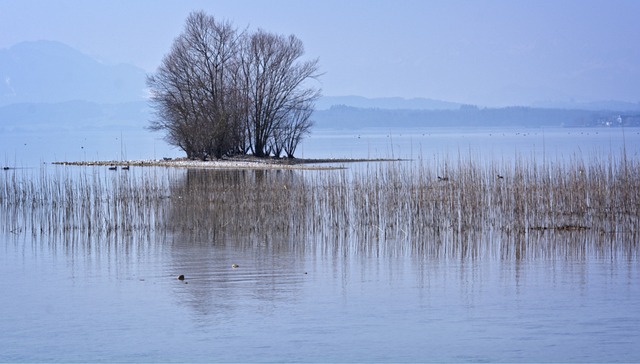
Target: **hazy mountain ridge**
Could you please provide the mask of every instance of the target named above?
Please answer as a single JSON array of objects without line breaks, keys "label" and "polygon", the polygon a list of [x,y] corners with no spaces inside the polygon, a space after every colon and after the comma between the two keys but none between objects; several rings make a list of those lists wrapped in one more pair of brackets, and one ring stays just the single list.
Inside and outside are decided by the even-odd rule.
[{"label": "hazy mountain ridge", "polygon": [[456,110],[400,110],[366,109],[344,106],[333,106],[327,110],[319,110],[314,113],[314,119],[318,128],[333,128],[338,129],[376,127],[484,127],[488,126],[497,127],[584,127],[607,126],[627,126],[640,127],[640,112],[627,112],[557,109],[551,109],[520,107],[496,108],[479,108],[472,106],[463,106]]},{"label": "hazy mountain ridge", "polygon": [[10,48],[0,50],[0,105],[29,102],[34,103],[53,103],[80,100],[102,103],[117,103],[143,100],[146,74],[144,70],[128,64],[106,65],[62,43],[49,41],[36,41],[19,43]]},{"label": "hazy mountain ridge", "polygon": [[82,130],[113,129],[124,130],[145,128],[152,116],[148,103],[144,101],[110,104],[102,104],[86,101],[69,101],[58,103],[18,103],[0,107],[0,131],[6,132],[13,131],[32,131],[65,130]]},{"label": "hazy mountain ridge", "polygon": [[[145,71],[128,64],[106,65],[62,43],[49,41],[22,42],[8,49],[0,49],[0,130],[53,130],[127,128],[144,128],[153,116],[151,108],[145,97]],[[576,126],[625,125],[640,126],[640,104],[611,101],[587,104],[552,102],[541,103],[536,107],[483,108],[452,102],[423,98],[404,99],[399,97],[367,98],[359,96],[324,96],[317,101],[313,118],[318,128],[392,127],[470,126]]]},{"label": "hazy mountain ridge", "polygon": [[587,102],[580,102],[570,101],[566,102],[558,101],[549,101],[537,102],[531,105],[531,107],[536,108],[558,109],[581,110],[587,110],[596,111],[607,110],[623,112],[640,112],[640,102],[634,103],[611,100],[607,101]]},{"label": "hazy mountain ridge", "polygon": [[[524,107],[496,108],[480,108],[468,106],[453,110],[397,109],[385,109],[361,108],[339,105],[326,110],[316,110],[313,115],[316,128],[348,129],[374,127],[481,127],[491,126],[498,127],[579,127],[602,126],[640,126],[640,113],[621,113],[613,111],[600,111],[530,108]],[[153,116],[153,111],[146,101],[112,104],[102,104],[84,101],[70,101],[59,103],[20,103],[0,107],[0,131],[94,130],[96,129],[113,130],[144,129]]]},{"label": "hazy mountain ridge", "polygon": [[360,96],[322,96],[316,103],[316,110],[325,110],[329,109],[333,106],[340,105],[368,109],[368,108],[381,109],[394,109],[417,110],[423,109],[434,110],[454,110],[460,108],[461,104],[457,103],[431,99],[423,98],[415,98],[409,99],[398,97],[376,98],[367,98]]}]

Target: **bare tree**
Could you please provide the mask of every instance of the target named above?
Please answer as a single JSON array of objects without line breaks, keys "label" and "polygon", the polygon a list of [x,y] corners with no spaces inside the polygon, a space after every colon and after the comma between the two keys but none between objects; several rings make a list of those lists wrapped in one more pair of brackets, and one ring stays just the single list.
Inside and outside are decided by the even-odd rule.
[{"label": "bare tree", "polygon": [[319,96],[319,91],[311,87],[305,88],[304,84],[308,79],[318,77],[318,59],[307,61],[298,61],[304,53],[303,43],[293,35],[286,37],[269,33],[259,30],[251,35],[243,50],[243,56],[242,65],[244,86],[247,90],[248,107],[245,125],[251,138],[250,148],[253,154],[260,157],[268,155],[269,147],[279,143],[273,139],[290,119],[287,114],[292,105],[311,105]]},{"label": "bare tree", "polygon": [[198,129],[199,115],[199,101],[197,100],[195,79],[196,71],[188,57],[187,46],[184,38],[178,38],[174,43],[170,53],[166,55],[156,74],[148,77],[147,83],[152,92],[152,102],[155,108],[157,118],[151,122],[150,129],[155,130],[167,130],[166,141],[180,147],[186,152],[188,157],[193,158],[199,157],[201,148],[200,143],[197,139],[198,135],[194,131]]},{"label": "bare tree", "polygon": [[234,103],[230,98],[233,94],[233,79],[230,75],[239,46],[240,37],[230,23],[219,23],[201,11],[189,14],[183,33],[175,40],[170,52],[164,58],[156,74],[148,77],[147,83],[152,92],[151,101],[155,108],[157,118],[151,122],[151,130],[168,130],[166,140],[186,151],[188,157],[205,159],[212,157],[218,158],[234,150],[234,142],[238,128],[234,124],[239,120],[233,107]]},{"label": "bare tree", "polygon": [[305,51],[302,42],[293,35],[286,37],[259,30],[252,34],[240,33],[227,22],[219,22],[202,12],[193,12],[187,18],[184,30],[174,42],[170,51],[164,58],[156,73],[148,77],[147,82],[152,94],[151,101],[157,115],[150,125],[151,130],[166,131],[166,141],[183,149],[189,158],[217,158],[238,153],[251,153],[259,157],[274,155],[279,158],[283,150],[291,157],[302,137],[307,134],[311,126],[310,118],[314,102],[320,95],[319,90],[307,85],[308,81],[318,76],[318,60],[300,61]]}]

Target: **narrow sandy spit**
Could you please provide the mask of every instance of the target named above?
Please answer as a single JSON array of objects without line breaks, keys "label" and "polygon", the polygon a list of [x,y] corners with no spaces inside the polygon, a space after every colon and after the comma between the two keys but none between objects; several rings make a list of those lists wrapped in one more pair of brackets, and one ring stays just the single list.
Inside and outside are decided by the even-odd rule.
[{"label": "narrow sandy spit", "polygon": [[108,166],[113,168],[135,166],[153,166],[187,168],[216,169],[276,169],[299,170],[320,170],[341,169],[345,168],[344,163],[398,161],[387,159],[278,159],[256,158],[239,158],[215,160],[211,161],[191,160],[184,158],[178,159],[143,160],[109,161],[60,161],[51,163],[58,165],[91,166]]}]

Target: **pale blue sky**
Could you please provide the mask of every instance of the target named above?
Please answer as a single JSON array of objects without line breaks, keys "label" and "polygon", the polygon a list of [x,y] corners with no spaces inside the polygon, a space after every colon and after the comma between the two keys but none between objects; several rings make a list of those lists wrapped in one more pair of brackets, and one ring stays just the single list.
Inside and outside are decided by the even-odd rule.
[{"label": "pale blue sky", "polygon": [[489,106],[524,104],[547,100],[586,102],[604,100],[640,102],[640,1],[631,0],[575,1],[343,1],[181,1],[155,0],[127,1],[104,0],[80,1],[22,0],[16,1],[0,0],[0,48],[6,48],[18,42],[42,39],[60,41],[109,63],[127,62],[153,72],[180,30],[189,11],[202,10],[221,19],[232,20],[237,27],[261,28],[284,34],[294,34],[303,40],[309,57],[318,57],[323,71],[321,86],[325,95],[359,95],[369,97],[422,97]]}]

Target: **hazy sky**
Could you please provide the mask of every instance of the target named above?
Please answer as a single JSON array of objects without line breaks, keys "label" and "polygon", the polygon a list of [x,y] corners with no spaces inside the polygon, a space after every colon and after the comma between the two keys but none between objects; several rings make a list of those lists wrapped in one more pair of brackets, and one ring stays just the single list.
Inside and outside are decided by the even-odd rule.
[{"label": "hazy sky", "polygon": [[525,104],[547,100],[587,102],[601,100],[640,101],[640,0],[568,1],[454,1],[450,0],[382,1],[281,1],[267,0],[225,1],[149,0],[131,1],[101,0],[84,1],[20,0],[0,0],[0,48],[6,48],[18,42],[42,39],[60,41],[109,63],[131,63],[153,72],[182,28],[185,18],[191,10],[204,10],[217,18],[231,20],[238,28],[262,29],[283,34],[295,34],[304,41],[308,57],[318,57],[323,71],[321,86],[325,95],[359,95],[369,97],[422,97],[490,106]]}]

